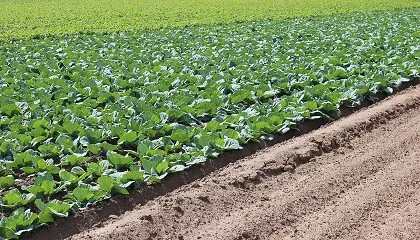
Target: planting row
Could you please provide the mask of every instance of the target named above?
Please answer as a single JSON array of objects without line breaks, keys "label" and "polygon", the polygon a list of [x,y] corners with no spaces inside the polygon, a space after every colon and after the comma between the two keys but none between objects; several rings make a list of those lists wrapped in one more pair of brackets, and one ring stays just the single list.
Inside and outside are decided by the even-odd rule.
[{"label": "planting row", "polygon": [[420,62],[419,9],[381,12],[280,21],[269,21],[167,30],[85,35],[37,40],[26,40],[0,45],[0,187],[0,204],[2,208],[0,224],[0,236],[13,239],[24,232],[43,225],[116,194],[129,194],[128,190],[141,184],[158,182],[169,173],[180,171],[228,150],[239,149],[248,142],[271,138],[273,133],[285,133],[304,120],[337,116],[341,105],[353,106],[378,92],[392,93],[392,87],[419,76]]},{"label": "planting row", "polygon": [[18,1],[12,0],[1,0],[0,5],[0,41],[30,37],[41,37],[48,35],[76,34],[90,32],[106,32],[181,27],[199,24],[212,24],[229,23],[239,21],[252,21],[266,19],[284,19],[284,18],[369,11],[378,10],[389,10],[403,8],[420,7],[420,2],[416,0],[372,0],[368,1],[360,0],[345,1],[341,0],[313,0],[309,1],[303,0],[231,0],[227,2],[223,0],[174,0],[170,1],[148,0],[137,1],[127,0],[112,1],[106,0],[22,0]]}]

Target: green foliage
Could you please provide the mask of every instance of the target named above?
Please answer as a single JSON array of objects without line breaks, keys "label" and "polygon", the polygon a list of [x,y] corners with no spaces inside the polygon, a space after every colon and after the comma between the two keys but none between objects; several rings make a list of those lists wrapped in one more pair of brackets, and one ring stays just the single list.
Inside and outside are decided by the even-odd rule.
[{"label": "green foliage", "polygon": [[111,164],[117,169],[128,168],[135,163],[132,157],[128,156],[123,156],[119,154],[115,153],[112,153],[108,154],[108,159]]},{"label": "green foliage", "polygon": [[107,176],[100,176],[97,181],[100,188],[103,191],[107,194],[109,195],[118,193],[123,194],[128,194],[128,191],[123,187],[118,184],[116,180],[111,177]]},{"label": "green foliage", "polygon": [[67,195],[68,199],[77,204],[80,206],[86,206],[91,203],[93,203],[96,199],[95,200],[95,195],[92,189],[93,188],[86,185],[81,185],[73,189],[73,191],[69,194]]},{"label": "green foliage", "polygon": [[1,206],[3,210],[0,222],[0,238],[16,238],[23,232],[48,223],[117,194],[128,194],[128,190],[141,184],[159,182],[170,173],[181,171],[228,151],[240,149],[250,141],[273,138],[273,134],[286,133],[305,120],[321,118],[331,119],[339,115],[340,106],[354,106],[378,92],[392,93],[392,87],[419,78],[419,44],[418,9],[358,14],[277,21],[271,20],[212,26],[196,26],[179,29],[99,34],[80,34],[64,38],[54,37],[6,42],[0,45],[0,166]]},{"label": "green foliage", "polygon": [[20,207],[26,205],[35,199],[35,195],[31,193],[25,194],[16,189],[13,189],[4,194],[1,198],[0,203],[1,206],[7,208],[12,208],[12,209]]},{"label": "green foliage", "polygon": [[[420,7],[419,1],[413,0],[372,0],[368,1],[358,0],[347,1],[337,0],[331,0],[327,2],[320,0],[305,1],[287,0],[231,0],[228,5],[225,0],[197,0],[193,1],[185,0],[162,1],[148,0],[137,1],[125,0],[116,1],[96,0],[75,0],[71,1],[59,0],[43,0],[27,1],[3,0],[0,3],[0,40],[28,37],[37,37],[45,35],[57,35],[84,32],[108,32],[147,29],[153,29],[183,27],[198,24],[215,24],[268,19],[280,19],[296,17],[380,10],[385,10],[412,7]],[[34,67],[28,68],[35,73],[47,71],[48,69]],[[237,62],[231,61],[228,66],[233,66]]]},{"label": "green foliage", "polygon": [[14,182],[14,177],[10,175],[8,176],[0,177],[0,188],[2,189],[6,189],[10,187],[11,186],[13,186]]},{"label": "green foliage", "polygon": [[50,223],[54,221],[55,218],[60,217],[67,217],[69,212],[71,211],[71,205],[65,202],[64,202],[57,200],[53,200],[47,203],[42,202],[42,200],[38,199],[35,200],[35,205],[36,205],[40,212],[38,215],[38,223],[42,224],[46,223]]},{"label": "green foliage", "polygon": [[3,217],[0,221],[0,232],[1,236],[7,239],[12,239],[16,238],[24,232],[31,231],[34,227],[38,218],[38,214],[31,212],[31,209],[17,208],[9,217]]}]

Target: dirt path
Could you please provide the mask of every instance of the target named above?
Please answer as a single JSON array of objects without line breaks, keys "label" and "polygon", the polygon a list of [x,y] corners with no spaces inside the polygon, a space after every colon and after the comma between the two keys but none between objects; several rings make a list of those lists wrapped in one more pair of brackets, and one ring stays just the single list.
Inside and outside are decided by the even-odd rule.
[{"label": "dirt path", "polygon": [[75,239],[420,239],[420,87],[416,87],[396,95],[391,98],[308,134],[271,147],[229,165],[163,196],[159,197],[120,216],[114,216],[100,227],[83,232],[69,238]]}]

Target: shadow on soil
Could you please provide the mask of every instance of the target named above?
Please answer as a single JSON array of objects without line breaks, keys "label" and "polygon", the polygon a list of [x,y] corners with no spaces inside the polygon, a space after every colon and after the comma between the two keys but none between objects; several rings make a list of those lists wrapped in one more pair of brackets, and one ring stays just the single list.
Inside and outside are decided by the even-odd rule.
[{"label": "shadow on soil", "polygon": [[[310,132],[330,122],[331,121],[320,119],[316,120],[306,121],[299,124],[296,129],[282,135],[275,135],[273,140],[248,143],[242,150],[237,150],[226,152],[214,159],[210,159],[206,162],[198,165],[193,166],[185,171],[172,174],[165,178],[160,184],[150,185],[146,185],[131,191],[129,195],[124,196],[120,195],[114,196],[110,200],[101,202],[87,210],[76,213],[67,218],[58,219],[52,224],[22,235],[22,239],[40,240],[51,239],[63,239],[71,236],[90,228],[102,226],[112,215],[120,215],[127,211],[133,210],[138,205],[143,205],[152,200],[173,191],[181,186],[192,182],[207,175],[209,173],[226,166],[231,163],[243,158],[251,155],[262,149],[284,141]],[[380,93],[374,96],[373,100],[364,100],[360,106],[354,107],[344,107],[340,108],[341,112],[340,118],[351,114],[374,103],[383,100],[388,96],[384,93]],[[412,86],[420,84],[420,78],[417,77],[397,88],[394,88],[394,94]]]}]

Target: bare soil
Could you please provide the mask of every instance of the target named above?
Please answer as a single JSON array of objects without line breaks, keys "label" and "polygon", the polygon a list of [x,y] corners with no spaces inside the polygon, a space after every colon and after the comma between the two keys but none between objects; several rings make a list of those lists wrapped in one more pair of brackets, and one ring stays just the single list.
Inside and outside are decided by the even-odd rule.
[{"label": "bare soil", "polygon": [[85,230],[68,238],[73,240],[86,239],[414,239],[420,239],[420,87],[413,87],[383,101],[303,136],[297,137],[264,149],[250,156],[231,163],[204,176],[154,198],[121,215],[110,215],[106,221],[93,228]]}]

